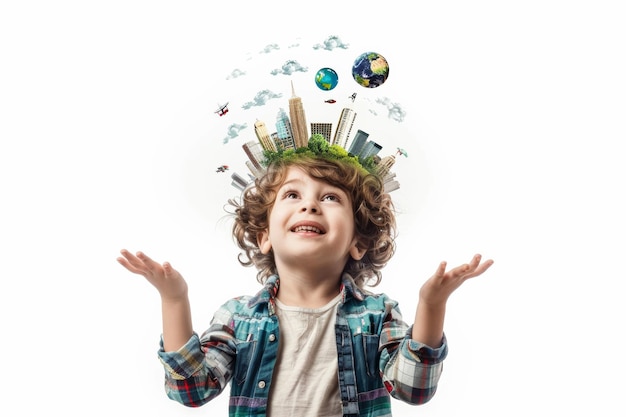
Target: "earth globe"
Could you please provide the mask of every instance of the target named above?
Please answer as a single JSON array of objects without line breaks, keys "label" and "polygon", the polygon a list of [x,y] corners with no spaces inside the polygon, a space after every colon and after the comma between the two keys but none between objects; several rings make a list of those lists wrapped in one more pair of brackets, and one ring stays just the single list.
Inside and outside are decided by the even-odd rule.
[{"label": "earth globe", "polygon": [[338,76],[335,70],[331,68],[322,68],[318,70],[315,76],[315,82],[318,88],[328,91],[333,89],[337,86],[338,82]]},{"label": "earth globe", "polygon": [[383,84],[387,80],[389,73],[389,66],[387,61],[381,54],[374,52],[365,52],[358,56],[354,62],[352,68],[352,74],[355,81],[360,85],[367,88],[375,88]]}]

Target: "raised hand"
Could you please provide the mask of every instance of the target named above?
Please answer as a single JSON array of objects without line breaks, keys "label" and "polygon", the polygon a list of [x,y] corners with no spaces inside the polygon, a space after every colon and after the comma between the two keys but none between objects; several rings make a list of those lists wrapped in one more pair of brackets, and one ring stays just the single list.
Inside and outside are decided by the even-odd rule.
[{"label": "raised hand", "polygon": [[162,299],[174,301],[182,299],[187,297],[188,289],[187,283],[179,272],[174,269],[168,262],[161,264],[157,263],[142,252],[138,252],[134,255],[124,248],[121,252],[121,256],[117,258],[117,261],[128,270],[133,273],[144,276],[159,292]]},{"label": "raised hand", "polygon": [[447,263],[441,262],[434,275],[423,284],[419,292],[419,300],[412,334],[412,338],[433,347],[438,347],[442,339],[446,304],[449,296],[467,280],[482,275],[493,263],[492,259],[481,263],[481,255],[475,255],[470,262],[446,271]]},{"label": "raised hand", "polygon": [[493,263],[492,259],[481,263],[481,255],[477,254],[472,259],[470,263],[461,265],[446,272],[447,262],[441,262],[434,275],[423,284],[420,290],[420,301],[429,305],[441,305],[445,304],[450,295],[467,280],[478,276],[485,272]]}]

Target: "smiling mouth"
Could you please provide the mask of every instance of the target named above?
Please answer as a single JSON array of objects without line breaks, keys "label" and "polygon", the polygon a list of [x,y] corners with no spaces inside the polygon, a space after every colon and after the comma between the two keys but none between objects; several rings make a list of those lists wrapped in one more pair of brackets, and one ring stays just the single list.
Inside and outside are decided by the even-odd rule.
[{"label": "smiling mouth", "polygon": [[298,226],[293,229],[292,228],[292,232],[310,232],[320,234],[324,234],[324,232],[318,228],[317,228],[313,226]]}]

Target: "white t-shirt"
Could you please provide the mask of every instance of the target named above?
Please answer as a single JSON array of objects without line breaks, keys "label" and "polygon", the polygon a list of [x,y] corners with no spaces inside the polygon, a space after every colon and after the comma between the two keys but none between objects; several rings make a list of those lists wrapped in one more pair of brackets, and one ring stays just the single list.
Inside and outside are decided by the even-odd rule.
[{"label": "white t-shirt", "polygon": [[280,337],[278,354],[269,398],[268,417],[301,417],[342,416],[342,410],[338,382],[338,364],[335,327],[336,315],[341,293],[325,306],[313,309],[287,306],[276,300],[276,310],[279,321]]}]

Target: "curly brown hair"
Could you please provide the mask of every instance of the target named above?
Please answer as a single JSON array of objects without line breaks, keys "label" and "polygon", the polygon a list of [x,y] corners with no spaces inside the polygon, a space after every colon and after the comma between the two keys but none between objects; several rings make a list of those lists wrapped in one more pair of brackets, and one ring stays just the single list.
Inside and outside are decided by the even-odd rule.
[{"label": "curly brown hair", "polygon": [[263,176],[255,180],[253,184],[244,190],[240,202],[230,198],[228,202],[234,209],[233,238],[242,251],[238,256],[239,262],[245,266],[255,265],[258,269],[257,280],[262,284],[270,276],[277,273],[272,249],[267,255],[262,253],[257,242],[258,234],[269,228],[269,217],[278,190],[284,181],[289,167],[297,167],[304,170],[312,177],[344,190],[350,198],[353,207],[355,231],[358,248],[367,250],[361,260],[349,259],[344,268],[344,272],[350,274],[359,287],[374,286],[380,283],[382,276],[381,270],[395,253],[396,222],[394,206],[389,194],[385,193],[382,181],[378,176],[367,173],[358,167],[335,160],[305,156],[290,160],[279,160],[272,162]]}]

